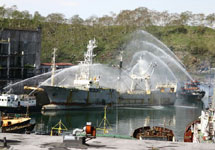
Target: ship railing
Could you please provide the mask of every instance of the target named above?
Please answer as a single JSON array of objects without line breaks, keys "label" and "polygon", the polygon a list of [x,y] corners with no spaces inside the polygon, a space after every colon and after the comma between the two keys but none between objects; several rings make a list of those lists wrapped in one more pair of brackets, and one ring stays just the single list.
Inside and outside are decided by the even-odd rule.
[{"label": "ship railing", "polygon": [[7,114],[2,113],[2,119],[11,119],[15,118],[26,117],[26,114],[21,114],[9,113],[5,113]]}]

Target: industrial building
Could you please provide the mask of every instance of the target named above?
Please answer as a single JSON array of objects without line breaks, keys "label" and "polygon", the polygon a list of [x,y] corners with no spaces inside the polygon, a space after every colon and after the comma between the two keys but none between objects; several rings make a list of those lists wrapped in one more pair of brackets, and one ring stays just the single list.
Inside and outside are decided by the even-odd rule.
[{"label": "industrial building", "polygon": [[5,29],[1,29],[0,32],[0,89],[1,89],[8,84],[16,82],[20,80],[31,77],[37,74],[39,74],[40,70],[40,64],[41,42],[41,29],[39,28],[35,30]]}]

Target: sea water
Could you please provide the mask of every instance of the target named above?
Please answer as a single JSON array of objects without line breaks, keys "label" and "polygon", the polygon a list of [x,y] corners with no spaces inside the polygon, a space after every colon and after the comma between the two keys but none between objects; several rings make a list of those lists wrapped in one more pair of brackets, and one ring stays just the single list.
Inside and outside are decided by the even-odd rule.
[{"label": "sea water", "polygon": [[[169,107],[160,106],[154,107],[149,107],[139,108],[131,107],[117,108],[115,107],[111,108],[107,108],[107,119],[110,124],[111,125],[106,128],[110,129],[106,135],[118,135],[127,137],[132,136],[135,129],[148,125],[151,126],[158,126],[165,127],[170,129],[174,131],[175,136],[178,141],[183,141],[183,137],[186,126],[192,121],[198,118],[201,112],[201,108],[196,107],[176,106],[167,106]],[[86,122],[92,122],[93,126],[98,127],[104,117],[104,109],[82,109],[84,110],[60,111],[52,111],[40,113],[33,113],[30,115],[32,119],[36,121],[36,125],[34,130],[38,132],[42,130],[46,132],[50,132],[52,127],[53,127],[61,120],[68,129],[69,132],[76,128],[83,128],[86,124]],[[98,131],[96,132],[103,135],[103,131]],[[40,124],[43,124],[43,128],[41,128]],[[103,122],[100,127],[103,128]]]}]

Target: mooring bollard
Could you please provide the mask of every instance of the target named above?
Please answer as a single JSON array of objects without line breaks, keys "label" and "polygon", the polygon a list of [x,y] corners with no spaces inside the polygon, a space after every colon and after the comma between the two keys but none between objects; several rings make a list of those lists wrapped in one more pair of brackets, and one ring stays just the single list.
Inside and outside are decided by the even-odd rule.
[{"label": "mooring bollard", "polygon": [[5,136],[3,139],[4,147],[7,147],[7,141]]}]

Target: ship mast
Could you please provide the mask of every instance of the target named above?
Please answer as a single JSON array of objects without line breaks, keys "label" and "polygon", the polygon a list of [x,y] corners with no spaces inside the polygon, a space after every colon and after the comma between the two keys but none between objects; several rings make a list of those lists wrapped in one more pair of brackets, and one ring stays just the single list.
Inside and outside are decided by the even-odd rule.
[{"label": "ship mast", "polygon": [[56,69],[56,63],[55,58],[56,60],[56,54],[57,48],[54,48],[53,51],[52,55],[53,53],[52,62],[52,67],[51,65],[52,70],[51,81],[51,86],[54,86],[54,77]]},{"label": "ship mast", "polygon": [[[90,68],[93,63],[93,57],[97,56],[93,54],[93,49],[97,47],[95,37],[94,40],[90,40],[88,45],[87,46],[87,51],[88,52],[84,53],[84,61],[81,61],[79,64],[79,74],[76,74],[75,80],[74,81],[74,85],[77,87],[78,86],[86,88],[89,88],[93,83],[91,78],[90,80]],[[98,81],[96,78],[96,82]]]},{"label": "ship mast", "polygon": [[119,92],[121,89],[120,85],[121,86],[120,84],[122,71],[123,57],[123,51],[120,51],[119,60],[120,60],[119,67],[119,72],[118,83],[117,87]]},{"label": "ship mast", "polygon": [[83,64],[80,68],[81,69],[80,72],[80,74],[81,72],[80,77],[85,80],[90,80],[90,65],[94,64],[93,63],[93,57],[97,56],[94,54],[93,53],[93,49],[97,47],[95,37],[94,40],[89,40],[89,44],[87,46],[87,51],[84,55],[84,61],[80,63]]},{"label": "ship mast", "polygon": [[89,40],[89,43],[87,47],[88,49],[86,53],[84,54],[85,58],[84,63],[87,64],[93,64],[93,57],[97,55],[93,54],[93,49],[97,47],[95,37],[94,40]]}]

